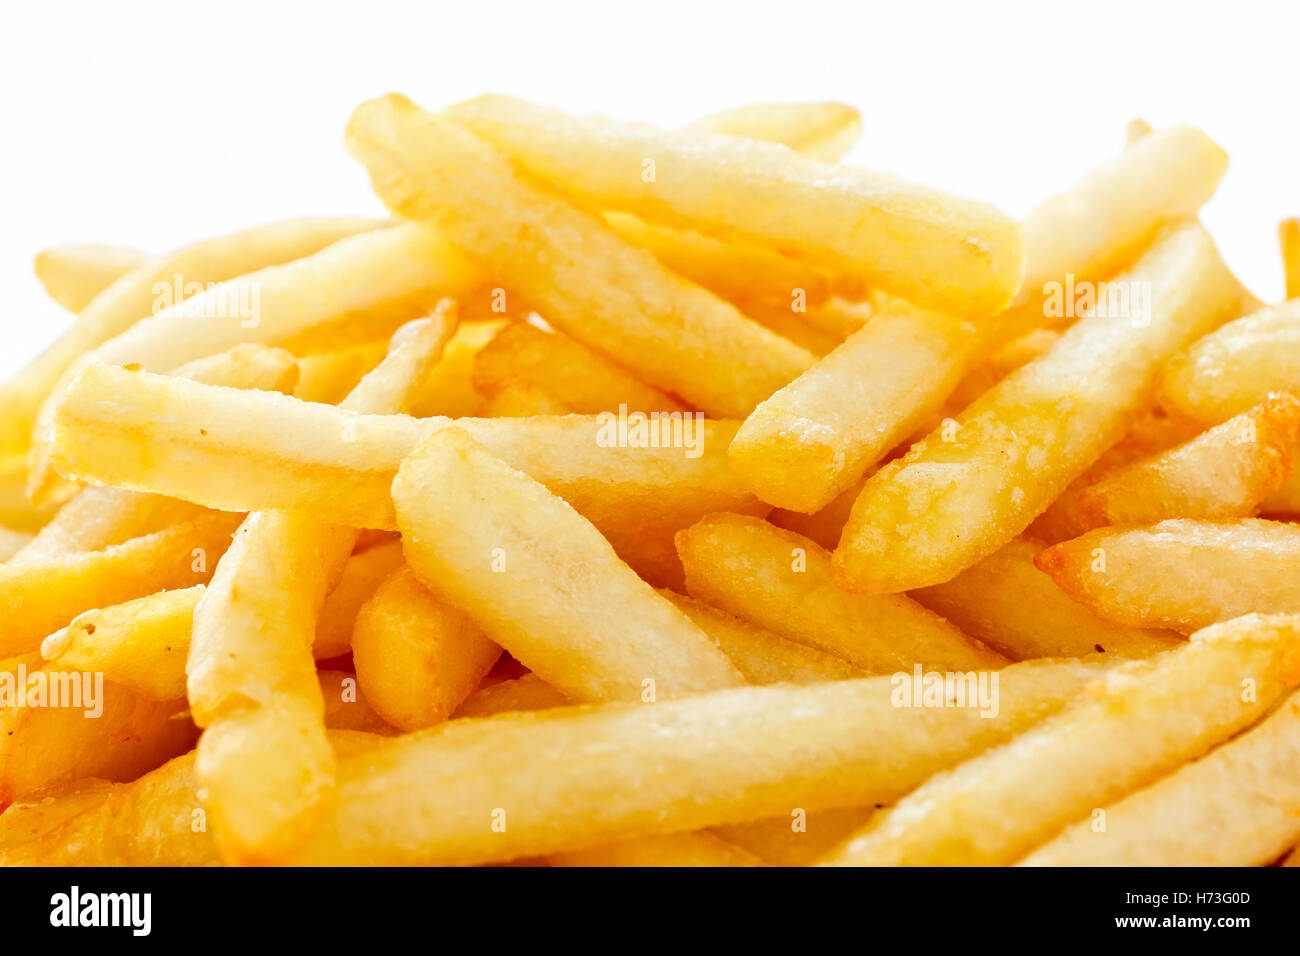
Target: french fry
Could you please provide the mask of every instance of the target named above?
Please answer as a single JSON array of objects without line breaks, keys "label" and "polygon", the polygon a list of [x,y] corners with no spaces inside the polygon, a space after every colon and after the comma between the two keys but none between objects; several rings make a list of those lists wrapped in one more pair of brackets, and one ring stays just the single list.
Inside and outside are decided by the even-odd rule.
[{"label": "french fry", "polygon": [[834,102],[811,102],[807,103],[756,103],[718,112],[695,121],[687,128],[781,144],[813,158],[828,162],[835,162],[843,158],[861,135],[862,125],[859,110],[846,104]]},{"label": "french fry", "polygon": [[[1193,223],[1167,229],[1129,272],[1113,282],[1133,293],[1125,307],[1088,312],[1047,354],[1014,372],[963,412],[956,421],[927,436],[868,480],[855,505],[834,558],[835,583],[856,591],[888,593],[941,583],[991,554],[1020,532],[1121,435],[1127,419],[1149,393],[1160,363],[1183,345],[1231,317],[1240,306],[1242,292],[1203,228]],[[1133,308],[1137,299],[1148,293],[1149,311]]]},{"label": "french fry", "polygon": [[383,582],[358,613],[351,644],[358,682],[371,704],[386,722],[406,732],[445,721],[471,694],[500,657],[501,648],[462,612],[438,600],[419,582],[409,568],[401,568]]},{"label": "french fry", "polygon": [[388,349],[389,342],[386,336],[331,351],[298,358],[299,381],[292,391],[293,396],[305,401],[329,404],[337,404],[382,360]]},{"label": "french fry", "polygon": [[754,854],[707,831],[698,831],[654,836],[551,855],[547,859],[551,866],[572,867],[761,867],[765,863]]},{"label": "french fry", "polygon": [[29,532],[23,532],[0,526],[0,562],[7,561],[20,552],[34,540],[34,536]]},{"label": "french fry", "polygon": [[1269,306],[1231,322],[1194,342],[1186,351],[1171,358],[1162,371],[1160,401],[1170,410],[1209,424],[1216,424],[1245,411],[1263,401],[1274,391],[1300,391],[1300,300],[1293,300],[1274,306]]},{"label": "french fry", "polygon": [[1260,512],[1265,515],[1300,515],[1300,443],[1290,449],[1290,461],[1286,478],[1278,489],[1260,504]]},{"label": "french fry", "polygon": [[[818,809],[892,802],[935,772],[1055,712],[1096,670],[1076,662],[1028,662],[1001,672],[998,716],[984,719],[974,707],[907,709],[891,703],[893,680],[883,677],[809,684],[734,688],[648,705],[612,704],[456,721],[377,745],[360,757],[340,759],[340,797],[335,817],[318,832],[299,863],[474,863],[574,850],[639,837],[787,814],[792,806]],[[491,825],[505,812],[505,829]]]},{"label": "french fry", "polygon": [[370,599],[382,582],[404,564],[400,542],[391,541],[353,554],[348,560],[337,584],[326,598],[318,619],[312,654],[320,661],[348,653],[357,616],[363,604]]},{"label": "french fry", "polygon": [[1069,598],[1048,576],[1034,566],[1034,557],[1043,549],[1033,541],[1017,537],[998,551],[944,583],[910,592],[912,599],[940,614],[967,633],[1016,661],[1041,657],[1081,657],[1098,653],[1121,658],[1142,658],[1176,646],[1182,641],[1175,633],[1119,625],[1099,617]]},{"label": "french fry", "polygon": [[820,510],[853,485],[895,445],[912,433],[925,416],[937,410],[954,387],[974,334],[971,325],[902,305],[883,311],[812,368],[760,404],[745,421],[728,450],[732,467],[763,501],[787,509],[809,514]]},{"label": "french fry", "polygon": [[648,253],[626,243],[603,222],[526,182],[492,147],[462,127],[422,111],[407,99],[394,95],[360,105],[349,122],[347,140],[352,153],[366,165],[376,191],[395,213],[430,222],[494,274],[503,274],[562,331],[589,346],[640,370],[650,384],[666,389],[714,416],[740,416],[811,364],[813,356],[750,321],[730,305],[668,271]]},{"label": "french fry", "polygon": [[522,677],[500,681],[482,686],[467,698],[452,715],[454,719],[491,716],[507,712],[543,710],[564,706],[570,702],[562,693],[536,675],[527,674]]},{"label": "french fry", "polygon": [[965,670],[1002,667],[1007,660],[903,595],[860,596],[841,591],[831,583],[829,554],[811,541],[755,518],[729,514],[708,516],[677,536],[677,548],[685,569],[687,590],[693,597],[770,630],[790,640],[815,647],[875,674],[909,669],[916,663],[947,670]]},{"label": "french fry", "polygon": [[1288,219],[1279,224],[1279,242],[1283,263],[1286,299],[1300,298],[1300,219]]},{"label": "french fry", "polygon": [[47,492],[53,476],[48,467],[48,431],[66,387],[79,370],[98,364],[136,363],[147,369],[164,371],[242,343],[279,344],[293,351],[293,336],[336,323],[360,319],[370,338],[391,333],[402,322],[426,313],[442,296],[453,296],[480,281],[480,274],[465,258],[437,235],[413,223],[348,237],[312,255],[219,284],[158,312],[144,319],[61,368],[61,384],[45,396],[34,430],[29,489],[38,503]]},{"label": "french fry", "polygon": [[1270,864],[1300,838],[1300,695],[1293,694],[1270,715],[1254,727],[1148,787],[1135,792],[1102,810],[1106,827],[1097,829],[1090,818],[1075,823],[1021,861],[1022,866],[1257,866]]},{"label": "french fry", "polygon": [[459,418],[480,415],[481,396],[472,384],[473,369],[478,352],[507,324],[503,321],[462,322],[444,351],[443,359],[427,374],[411,404],[411,413],[417,417],[446,417]]},{"label": "french fry", "polygon": [[1300,611],[1300,583],[1293,572],[1300,557],[1300,526],[1262,519],[1244,518],[1219,520],[1174,519],[1143,527],[1102,528],[1044,550],[1035,559],[1036,566],[1048,574],[1069,596],[1108,620],[1135,627],[1167,627],[1189,632],[1248,613],[1289,613]]},{"label": "french fry", "polygon": [[[1159,658],[1154,665],[1135,661],[1102,677],[1062,711],[1008,742],[928,781],[891,808],[875,816],[862,831],[826,859],[831,865],[992,865],[1012,863],[1067,824],[1151,782],[1252,723],[1300,680],[1300,621],[1294,618],[1249,616],[1203,632],[1187,644]],[[1242,693],[1246,682],[1255,688],[1256,694]]]},{"label": "french fry", "polygon": [[586,414],[615,410],[622,404],[633,410],[679,412],[688,410],[681,402],[653,387],[646,385],[629,372],[566,336],[545,331],[529,323],[517,323],[503,327],[475,357],[473,379],[474,387],[486,395],[520,379],[539,386],[570,411]]},{"label": "french fry", "polygon": [[404,462],[392,486],[406,557],[416,577],[436,596],[466,613],[486,634],[568,698],[579,701],[654,700],[745,683],[740,673],[695,625],[626,566],[590,523],[540,484],[491,455],[460,429],[446,429],[431,436]]},{"label": "french fry", "polygon": [[101,292],[125,274],[138,268],[148,260],[145,254],[137,250],[117,246],[93,244],[62,245],[41,251],[35,258],[34,269],[36,276],[52,299],[71,312],[80,312]]},{"label": "french fry", "polygon": [[865,824],[878,809],[873,805],[862,807],[846,807],[809,813],[800,807],[793,808],[788,814],[758,821],[715,827],[710,831],[729,843],[741,847],[768,864],[783,866],[809,866],[836,847]]},{"label": "french fry", "polygon": [[479,410],[482,417],[497,418],[522,418],[542,416],[567,415],[572,411],[561,401],[545,389],[530,382],[516,379],[488,389]]},{"label": "french fry", "polygon": [[1106,525],[1134,525],[1151,523],[1170,518],[1220,518],[1253,516],[1258,506],[1283,485],[1291,466],[1292,451],[1300,428],[1300,401],[1284,392],[1168,451],[1113,469],[1069,494],[1077,494],[1075,535]]},{"label": "french fry", "polygon": [[1020,226],[995,209],[856,168],[828,166],[776,144],[733,138],[697,130],[667,131],[595,117],[573,117],[558,111],[502,96],[488,96],[451,107],[443,114],[463,123],[539,177],[593,207],[634,213],[642,219],[774,247],[834,270],[861,276],[870,284],[926,307],[960,316],[988,316],[999,311],[1011,301],[1023,271]]},{"label": "french fry", "polygon": [[[277,509],[309,513],[353,527],[396,530],[389,487],[400,463],[426,435],[449,425],[452,420],[363,415],[270,393],[215,388],[141,371],[99,367],[87,369],[72,383],[56,417],[53,447],[57,468],[68,478],[169,495],[214,508],[239,511]],[[633,520],[680,528],[714,510],[751,511],[763,510],[729,470],[724,452],[737,426],[734,422],[678,418],[661,421],[658,437],[618,433],[617,422],[595,416],[529,419],[459,419],[455,423],[500,457],[548,485],[612,537]],[[155,414],[158,407],[170,409],[164,418]]]},{"label": "french fry", "polygon": [[6,626],[0,633],[0,657],[36,651],[44,637],[61,628],[86,609],[113,605],[163,589],[184,588],[207,581],[239,521],[239,515],[213,513],[98,551],[63,555],[47,559],[13,562],[0,565],[0,605],[6,609]]},{"label": "french fry", "polygon": [[0,524],[25,532],[36,532],[42,528],[65,501],[66,497],[55,496],[38,506],[28,500],[26,490],[28,475],[27,458],[25,454],[5,456],[0,455]]},{"label": "french fry", "polygon": [[[223,859],[241,863],[274,862],[286,858],[306,840],[334,797],[334,758],[325,735],[324,703],[310,647],[327,593],[339,579],[358,536],[355,529],[285,512],[260,511],[249,514],[196,606],[186,668],[187,694],[195,721],[206,729],[199,743],[196,769]],[[431,317],[406,324],[395,333],[387,356],[343,401],[343,410],[360,413],[393,413],[405,407],[425,372],[437,362],[455,327],[455,310],[440,306]]]},{"label": "french fry", "polygon": [[51,830],[71,817],[104,801],[113,789],[112,782],[96,778],[87,778],[50,791],[38,792],[11,805],[0,814],[0,852],[34,839]]}]

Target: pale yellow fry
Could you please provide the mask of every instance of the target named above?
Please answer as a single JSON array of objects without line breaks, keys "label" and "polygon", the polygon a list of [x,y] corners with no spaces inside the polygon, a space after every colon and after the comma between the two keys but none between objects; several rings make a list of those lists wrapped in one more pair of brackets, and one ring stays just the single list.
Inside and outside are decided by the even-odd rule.
[{"label": "pale yellow fry", "polygon": [[702,631],[626,566],[599,532],[570,506],[539,483],[494,457],[460,429],[447,429],[430,436],[405,460],[392,486],[407,561],[417,578],[437,596],[469,615],[492,639],[566,696],[576,701],[655,700],[744,683],[743,677]]},{"label": "pale yellow fry", "polygon": [[1188,632],[1247,613],[1300,613],[1300,580],[1294,572],[1300,561],[1300,525],[1250,518],[1215,520],[1175,519],[1135,528],[1101,528],[1041,552],[1034,561],[1069,595],[1102,617],[1130,626],[1169,627]]},{"label": "pale yellow fry", "polygon": [[445,721],[475,689],[501,656],[501,649],[466,614],[436,599],[405,566],[384,581],[357,614],[351,645],[357,679],[372,707],[391,725],[407,732]]},{"label": "pale yellow fry", "polygon": [[668,131],[596,117],[580,117],[502,96],[487,96],[452,107],[445,114],[465,124],[540,177],[594,207],[631,212],[646,220],[769,246],[839,271],[862,276],[867,282],[926,307],[963,316],[988,316],[1007,306],[1019,283],[1022,269],[1021,227],[996,209],[857,168],[820,163],[782,146],[695,130]]},{"label": "pale yellow fry", "polygon": [[1034,566],[1034,558],[1043,548],[1034,542],[1019,537],[947,582],[911,592],[911,597],[1015,661],[1043,657],[1081,657],[1097,653],[1120,658],[1141,658],[1178,645],[1182,640],[1174,633],[1120,625],[1101,618],[1069,598],[1047,575]]},{"label": "pale yellow fry", "polygon": [[136,363],[150,370],[164,371],[243,342],[290,345],[295,335],[342,322],[360,320],[371,338],[390,333],[402,322],[426,313],[444,295],[453,296],[480,281],[480,274],[460,253],[430,231],[413,223],[346,238],[312,255],[284,265],[270,267],[215,286],[148,317],[76,359],[63,374],[61,383],[45,400],[35,428],[30,484],[38,499],[51,480],[47,460],[50,425],[65,388],[77,371],[95,364]]},{"label": "pale yellow fry", "polygon": [[495,274],[510,276],[510,282],[560,330],[638,371],[649,382],[716,416],[741,416],[812,363],[811,355],[749,320],[729,304],[667,270],[649,253],[630,245],[597,218],[540,189],[518,173],[490,145],[455,123],[430,115],[402,97],[394,95],[361,104],[348,125],[348,147],[366,165],[376,192],[392,210],[408,218],[433,221],[444,235]]},{"label": "pale yellow fry", "polygon": [[1077,662],[1028,662],[1001,673],[999,715],[985,719],[975,707],[905,708],[893,704],[893,680],[883,677],[809,684],[737,688],[647,704],[613,704],[457,721],[378,745],[360,758],[341,758],[337,816],[319,831],[301,862],[389,864],[486,862],[579,849],[632,838],[781,815],[796,805],[810,809],[892,802],[933,773],[1053,713],[1096,672]]},{"label": "pale yellow fry", "polygon": [[[1114,281],[1132,293],[1128,307],[1091,312],[1068,330],[1048,353],[1015,371],[964,411],[957,420],[916,443],[904,457],[885,466],[865,483],[835,554],[836,583],[859,592],[892,592],[941,583],[990,554],[1018,534],[1121,435],[1128,420],[1148,396],[1160,363],[1182,346],[1237,314],[1243,292],[1220,258],[1209,235],[1195,222],[1168,228],[1132,269]],[[1148,295],[1149,313],[1131,306]]]},{"label": "pale yellow fry", "polygon": [[[389,488],[399,465],[425,436],[451,424],[451,420],[355,414],[343,408],[302,402],[279,394],[208,387],[168,376],[108,367],[87,368],[72,384],[56,418],[54,449],[57,467],[68,478],[175,496],[214,508],[243,511],[278,509],[304,512],[354,527],[396,529]],[[500,457],[532,475],[575,506],[614,541],[622,529],[658,522],[669,528],[682,528],[710,511],[754,511],[757,504],[727,467],[725,450],[738,425],[734,422],[675,418],[661,424],[659,447],[645,447],[632,433],[620,434],[617,423],[595,415],[528,419],[460,419],[455,422]]]},{"label": "pale yellow fry", "polygon": [[1283,263],[1286,297],[1291,300],[1300,296],[1300,219],[1286,219],[1279,224],[1279,242]]},{"label": "pale yellow fry", "polygon": [[1300,393],[1300,298],[1273,306],[1269,306],[1231,322],[1192,343],[1190,348],[1170,359],[1163,369],[1160,398],[1166,407],[1185,416],[1210,424],[1216,424],[1245,411],[1267,398],[1271,392],[1288,390]]},{"label": "pale yellow fry", "polygon": [[1258,725],[1155,783],[1075,823],[1021,861],[1022,866],[1258,866],[1273,862],[1300,838],[1300,695],[1294,694]]},{"label": "pale yellow fry", "polygon": [[[88,487],[77,492],[40,531],[34,540],[15,557],[21,560],[43,559],[76,552],[99,550],[195,517],[202,511],[194,504],[167,497],[110,487]],[[292,355],[283,349],[254,345],[240,345],[221,353],[191,362],[177,370],[175,374],[209,385],[251,389],[280,391],[292,387],[297,374],[297,365]]]},{"label": "pale yellow fry", "polygon": [[35,258],[34,269],[36,276],[52,299],[71,312],[80,312],[101,292],[123,275],[143,265],[147,260],[146,255],[138,250],[117,246],[97,244],[74,244],[55,247],[41,251]]},{"label": "pale yellow fry", "polygon": [[515,323],[502,328],[487,345],[477,353],[474,361],[473,384],[482,394],[489,395],[518,379],[539,386],[571,411],[586,414],[617,412],[620,405],[625,405],[629,411],[686,411],[686,406],[662,391],[643,383],[632,373],[564,335],[548,332],[530,323]]},{"label": "pale yellow fry", "polygon": [[995,865],[1011,863],[1069,823],[1153,781],[1255,721],[1300,680],[1300,621],[1285,616],[1268,618],[1253,615],[1203,632],[1188,644],[1148,662],[1135,662],[1109,672],[1060,712],[1010,741],[934,778],[882,813],[826,861],[834,865]]},{"label": "pale yellow fry", "polygon": [[1002,667],[1008,660],[967,636],[946,621],[903,595],[860,596],[837,589],[831,582],[829,554],[809,539],[777,528],[760,519],[732,514],[712,515],[677,535],[677,548],[685,569],[687,590],[694,597],[794,641],[816,647],[875,674],[909,670],[916,663],[952,671]]},{"label": "pale yellow fry", "polygon": [[690,124],[688,128],[697,130],[782,144],[813,158],[834,163],[847,154],[862,133],[860,112],[854,107],[839,102],[807,102],[803,103],[755,103],[710,114]]},{"label": "pale yellow fry", "polygon": [[728,451],[732,467],[762,500],[785,509],[807,513],[817,512],[854,484],[893,447],[913,432],[925,416],[937,410],[954,387],[973,338],[973,329],[965,323],[902,305],[877,314],[868,324],[798,378],[761,403],[745,421]]},{"label": "pale yellow fry", "polygon": [[761,867],[765,863],[756,855],[711,833],[701,831],[652,836],[586,849],[553,854],[548,857],[549,865],[564,867]]}]

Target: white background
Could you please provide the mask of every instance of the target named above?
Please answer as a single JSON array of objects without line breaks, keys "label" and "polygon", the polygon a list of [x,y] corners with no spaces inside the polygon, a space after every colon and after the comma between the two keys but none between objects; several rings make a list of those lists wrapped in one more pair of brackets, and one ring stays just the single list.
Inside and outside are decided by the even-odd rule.
[{"label": "white background", "polygon": [[864,136],[851,161],[989,201],[1017,215],[1120,147],[1126,121],[1137,114],[1154,123],[1192,122],[1213,135],[1233,157],[1227,178],[1203,216],[1233,267],[1263,299],[1281,295],[1275,224],[1283,216],[1300,214],[1300,4],[1232,2],[1216,9],[1191,3],[822,3],[803,0],[725,4],[647,0],[637,3],[302,3],[8,3],[0,14],[0,205],[1,375],[9,375],[71,319],[46,299],[31,272],[31,257],[43,246],[71,242],[113,242],[155,251],[251,224],[302,214],[380,213],[362,172],[341,147],[342,130],[353,104],[370,95],[398,89],[431,108],[486,91],[508,92],[577,111],[599,111],[671,125],[745,101],[835,98],[851,102],[864,114]]}]

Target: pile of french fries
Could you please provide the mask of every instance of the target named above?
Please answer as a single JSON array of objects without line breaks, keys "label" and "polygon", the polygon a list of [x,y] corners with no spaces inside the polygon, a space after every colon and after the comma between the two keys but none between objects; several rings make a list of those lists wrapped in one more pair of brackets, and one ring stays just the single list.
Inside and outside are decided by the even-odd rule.
[{"label": "pile of french fries", "polygon": [[394,94],[357,107],[345,138],[394,220],[309,219],[258,227],[157,256],[106,246],[66,246],[37,256],[37,276],[76,319],[43,354],[0,388],[0,862],[10,865],[522,864],[572,866],[943,865],[1259,865],[1285,859],[1300,836],[1300,390],[1300,222],[1280,227],[1288,299],[1266,305],[1237,282],[1196,217],[1226,171],[1227,155],[1200,130],[1133,123],[1121,151],[1017,221],[989,206],[839,162],[861,130],[857,111],[837,103],[744,106],[674,131],[563,112],[496,95],[429,112]]}]

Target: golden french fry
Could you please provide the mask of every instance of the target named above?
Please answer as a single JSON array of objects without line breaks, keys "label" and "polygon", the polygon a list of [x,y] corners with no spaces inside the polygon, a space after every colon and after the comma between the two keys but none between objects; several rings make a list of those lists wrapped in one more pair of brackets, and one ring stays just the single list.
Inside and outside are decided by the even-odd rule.
[{"label": "golden french fry", "polygon": [[369,600],[381,583],[404,564],[400,542],[391,541],[354,553],[348,560],[337,584],[326,598],[318,619],[312,654],[320,661],[346,654],[349,649],[357,615],[364,603]]},{"label": "golden french fry", "polygon": [[862,592],[893,592],[942,583],[990,554],[1018,534],[1121,435],[1126,421],[1147,395],[1160,363],[1179,348],[1237,313],[1242,289],[1224,265],[1205,229],[1193,223],[1167,229],[1132,269],[1110,285],[1128,292],[1116,296],[1116,304],[1088,312],[1049,352],[1004,379],[958,417],[913,446],[904,457],[881,468],[864,486],[834,556],[835,579],[838,585]]},{"label": "golden french fry", "polygon": [[418,417],[448,417],[459,418],[480,415],[481,396],[472,384],[473,370],[477,355],[507,323],[503,321],[462,322],[445,349],[443,359],[427,374],[411,404],[410,413]]},{"label": "golden french fry", "polygon": [[821,509],[854,484],[895,445],[912,433],[925,416],[938,409],[954,386],[974,334],[969,324],[901,304],[880,313],[812,368],[760,404],[742,425],[728,451],[731,466],[762,500],[785,509],[812,514]]},{"label": "golden french fry", "polygon": [[[1300,621],[1294,618],[1250,616],[1204,631],[1187,644],[1150,662],[1132,662],[1105,675],[1065,709],[1010,741],[926,782],[893,807],[876,815],[863,830],[826,859],[832,865],[992,865],[1012,863],[1067,824],[1156,779],[1252,723],[1300,681]],[[1256,694],[1242,693],[1246,682],[1255,688]]]},{"label": "golden french fry", "polygon": [[645,413],[653,411],[686,412],[682,403],[656,388],[644,384],[630,372],[564,335],[547,332],[529,323],[516,323],[502,328],[486,346],[478,352],[474,361],[473,384],[482,394],[489,395],[507,385],[520,380],[539,386],[569,411],[586,414],[617,411],[620,405]]},{"label": "golden french fry", "polygon": [[1285,294],[1288,299],[1300,298],[1300,219],[1289,219],[1279,223],[1279,242],[1283,263],[1285,282]]},{"label": "golden french fry", "polygon": [[383,582],[358,613],[351,643],[358,682],[371,704],[387,723],[407,732],[445,721],[472,693],[499,658],[502,650],[472,620],[460,611],[438,600],[419,582],[409,568],[401,568]]},{"label": "golden french fry", "polygon": [[1162,374],[1160,400],[1168,408],[1187,417],[1215,425],[1264,401],[1274,391],[1300,391],[1300,300],[1292,300],[1279,305],[1269,306],[1231,322],[1192,343],[1190,348],[1167,361]]},{"label": "golden french fry", "polygon": [[631,212],[644,219],[769,246],[843,272],[859,275],[873,285],[926,307],[962,316],[988,316],[1008,305],[1023,272],[1020,225],[990,206],[957,198],[862,169],[823,164],[778,145],[695,130],[667,131],[595,117],[580,117],[502,96],[487,96],[449,108],[444,114],[472,129],[536,175],[593,207]]},{"label": "golden french fry", "polygon": [[947,582],[910,592],[912,598],[948,619],[951,623],[1016,661],[1041,657],[1079,657],[1100,653],[1120,658],[1142,658],[1176,646],[1182,641],[1175,633],[1119,625],[1099,617],[1069,598],[1047,575],[1034,566],[1034,558],[1043,548],[1029,539],[1015,538],[996,553],[972,566]]},{"label": "golden french fry", "polygon": [[37,792],[11,805],[0,814],[0,852],[34,839],[53,829],[71,817],[104,801],[115,786],[111,782],[97,778],[88,778],[48,791]]},{"label": "golden french fry", "polygon": [[653,700],[744,683],[742,675],[695,625],[626,566],[591,524],[545,487],[491,455],[460,429],[447,429],[430,436],[405,460],[392,486],[406,557],[417,578],[436,596],[469,615],[490,638],[571,699],[580,701]]},{"label": "golden french fry", "polygon": [[677,536],[677,548],[686,572],[686,586],[691,596],[796,642],[816,647],[873,673],[907,670],[917,663],[948,670],[1002,667],[1008,661],[904,595],[860,596],[839,590],[831,582],[830,555],[810,540],[756,518],[730,514],[709,516]]},{"label": "golden french fry", "polygon": [[708,115],[690,124],[688,128],[697,130],[782,144],[813,158],[829,162],[839,161],[848,152],[861,134],[862,126],[860,113],[855,107],[836,102],[810,102],[806,103],[754,103]]},{"label": "golden french fry", "polygon": [[1300,526],[1261,519],[1243,518],[1219,520],[1174,519],[1143,527],[1101,528],[1042,551],[1034,560],[1071,597],[1104,618],[1134,627],[1168,627],[1188,632],[1250,613],[1300,613],[1300,582],[1294,572],[1300,553]]},{"label": "golden french fry", "polygon": [[329,404],[337,404],[382,360],[388,349],[389,341],[385,336],[376,339],[317,354],[305,356],[298,359],[299,381],[292,391],[293,396],[305,401]]},{"label": "golden french fry", "polygon": [[37,397],[44,400],[34,428],[30,488],[37,502],[49,488],[52,476],[47,463],[50,425],[68,384],[79,370],[98,364],[136,363],[147,369],[166,370],[242,343],[281,344],[292,351],[293,336],[341,321],[362,320],[368,339],[391,333],[402,322],[425,313],[444,295],[452,296],[480,281],[479,273],[465,258],[437,235],[414,223],[345,238],[310,256],[220,283],[179,302],[147,317],[61,368],[60,386]]},{"label": "golden french fry", "polygon": [[1291,448],[1289,453],[1290,463],[1287,469],[1287,476],[1280,487],[1260,504],[1260,512],[1265,515],[1300,515],[1300,443]]},{"label": "golden french fry", "polygon": [[1021,861],[1021,865],[1052,866],[1257,866],[1273,862],[1300,838],[1300,695],[1294,694],[1256,726],[1150,786],[1137,791],[1102,810],[1106,826],[1099,830],[1090,818],[1073,824]]},{"label": "golden french fry", "polygon": [[[396,529],[389,488],[399,465],[424,437],[450,424],[451,420],[356,414],[343,408],[307,403],[272,393],[214,388],[175,378],[110,367],[93,367],[80,374],[70,386],[56,418],[53,451],[59,472],[72,479],[170,495],[215,508],[243,511],[275,509],[309,513],[353,527]],[[498,456],[534,476],[572,504],[612,538],[629,525],[653,521],[677,529],[712,511],[755,511],[759,504],[728,469],[725,450],[737,427],[736,422],[704,420],[690,415],[661,418],[639,425],[630,417],[623,428],[614,416],[575,416],[529,419],[458,419],[455,423]],[[165,405],[167,417],[155,412]]]},{"label": "golden french fry", "polygon": [[565,867],[750,867],[763,866],[764,862],[754,854],[709,832],[699,831],[652,836],[596,847],[553,854],[548,857],[549,865]]},{"label": "golden french fry", "polygon": [[147,260],[146,255],[138,250],[117,246],[94,244],[75,244],[56,247],[41,251],[35,258],[34,269],[36,276],[52,299],[71,312],[80,312],[98,295],[122,276],[142,266]]},{"label": "golden french fry", "polygon": [[748,320],[732,306],[668,271],[649,253],[629,245],[600,220],[539,189],[519,175],[491,146],[460,126],[424,112],[403,97],[392,95],[360,105],[349,123],[347,140],[352,153],[365,163],[377,193],[396,212],[413,219],[431,220],[450,239],[496,274],[502,274],[559,329],[591,347],[640,370],[648,382],[679,395],[697,407],[716,416],[741,415],[810,365],[813,356]]}]

